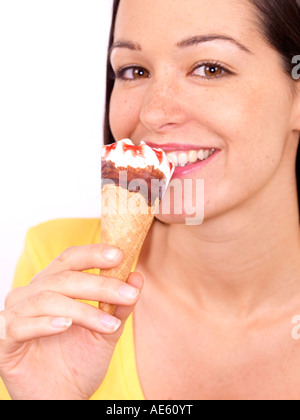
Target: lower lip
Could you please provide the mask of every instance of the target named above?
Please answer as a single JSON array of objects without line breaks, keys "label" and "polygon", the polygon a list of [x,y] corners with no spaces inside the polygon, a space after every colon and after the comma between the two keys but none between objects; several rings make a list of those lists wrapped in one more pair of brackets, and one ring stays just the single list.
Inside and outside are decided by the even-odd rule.
[{"label": "lower lip", "polygon": [[220,150],[215,150],[215,151],[210,157],[205,160],[191,164],[188,165],[183,167],[176,167],[172,178],[179,178],[192,173],[193,172],[205,167],[206,166],[220,153]]}]

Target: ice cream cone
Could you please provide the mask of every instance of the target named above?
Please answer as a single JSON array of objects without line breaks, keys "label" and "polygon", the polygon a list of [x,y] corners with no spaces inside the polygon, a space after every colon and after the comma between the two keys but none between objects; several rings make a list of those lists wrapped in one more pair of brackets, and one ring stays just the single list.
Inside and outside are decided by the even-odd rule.
[{"label": "ice cream cone", "polygon": [[[117,267],[107,270],[101,270],[101,275],[116,278],[124,282],[126,282],[137,258],[140,252],[145,239],[153,221],[155,205],[150,208],[141,194],[129,191],[121,187],[113,185],[106,185],[102,190],[102,208],[105,207],[106,211],[102,212],[101,225],[101,243],[112,245],[118,247],[123,251],[124,257],[121,265]],[[111,305],[106,303],[100,303],[99,308],[113,315],[115,309],[115,305]],[[127,203],[131,203],[130,207]],[[131,211],[135,208],[135,211]]]},{"label": "ice cream cone", "polygon": [[[109,270],[101,270],[101,275],[116,278],[122,281],[126,282],[142,248],[144,242],[158,208],[160,202],[173,174],[174,166],[167,158],[164,152],[160,149],[152,149],[143,142],[139,146],[135,146],[130,140],[126,139],[105,147],[102,154],[102,189],[101,193],[102,203],[101,228],[101,242],[108,245],[112,245],[121,249],[125,255],[119,266]],[[114,305],[99,302],[99,308],[113,315],[115,309]]]}]

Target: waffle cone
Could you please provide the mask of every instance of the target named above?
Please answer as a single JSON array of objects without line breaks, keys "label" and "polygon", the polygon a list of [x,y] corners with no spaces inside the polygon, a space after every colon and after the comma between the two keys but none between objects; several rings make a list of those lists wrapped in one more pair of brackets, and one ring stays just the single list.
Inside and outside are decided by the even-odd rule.
[{"label": "waffle cone", "polygon": [[[154,207],[149,207],[144,197],[139,193],[135,192],[131,192],[124,188],[114,185],[105,185],[102,190],[102,206],[101,229],[101,243],[115,246],[123,250],[124,256],[122,263],[117,267],[106,270],[101,270],[101,275],[116,278],[124,282],[126,282],[131,272],[135,262],[141,250],[143,244],[154,218]],[[108,313],[113,314],[115,309],[115,305],[104,303],[99,303],[99,308]]]}]

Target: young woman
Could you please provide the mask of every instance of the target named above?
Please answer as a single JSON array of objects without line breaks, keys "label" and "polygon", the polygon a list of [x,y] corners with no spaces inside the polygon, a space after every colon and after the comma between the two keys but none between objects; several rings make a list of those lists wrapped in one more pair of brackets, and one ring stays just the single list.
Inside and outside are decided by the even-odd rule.
[{"label": "young woman", "polygon": [[[89,270],[119,265],[122,253],[106,244],[99,245],[100,220],[54,221],[30,230],[16,275],[15,289],[8,296],[5,309],[0,315],[0,372],[6,389],[13,399],[227,399],[300,399],[300,344],[295,338],[292,321],[300,312],[300,262],[299,207],[295,166],[299,142],[300,120],[300,86],[294,57],[300,54],[300,9],[296,0],[217,0],[210,2],[203,0],[115,0],[109,53],[105,133],[106,143],[131,138],[136,145],[142,140],[165,149],[175,161],[186,154],[186,163],[173,175],[179,179],[205,179],[205,221],[200,226],[185,226],[185,215],[158,215],[149,234],[128,285],[102,277]],[[81,300],[103,301],[118,304],[114,318]],[[206,161],[193,163],[188,153],[213,148],[215,153]]]}]

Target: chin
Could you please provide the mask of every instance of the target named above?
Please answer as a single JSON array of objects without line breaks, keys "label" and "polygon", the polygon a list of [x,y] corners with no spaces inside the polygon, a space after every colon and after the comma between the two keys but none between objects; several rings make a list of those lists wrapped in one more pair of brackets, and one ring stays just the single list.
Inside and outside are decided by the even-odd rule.
[{"label": "chin", "polygon": [[205,194],[205,199],[203,195],[202,200],[190,200],[184,203],[184,200],[173,200],[174,197],[168,197],[165,201],[165,196],[155,216],[155,219],[165,224],[177,224],[195,226],[199,226],[209,221],[225,215],[237,208],[241,204],[240,200],[232,195],[227,194],[223,192],[218,194]]},{"label": "chin", "polygon": [[204,216],[205,195],[204,192],[204,181],[200,179],[195,189],[192,182],[190,187],[185,185],[182,188],[182,182],[179,181],[179,188],[174,188],[174,184],[171,188],[168,188],[158,209],[157,210],[156,219],[164,223],[169,224],[199,225],[203,224]]},{"label": "chin", "polygon": [[171,225],[172,224],[177,224],[186,225],[186,218],[182,215],[156,215],[155,218],[155,220],[157,220],[161,222],[162,223]]},{"label": "chin", "polygon": [[181,208],[175,206],[170,209],[164,209],[160,206],[158,214],[155,215],[155,219],[163,223],[168,224],[176,224],[189,225],[198,226],[204,223],[204,206],[197,207],[194,212],[195,207],[190,207],[190,211],[186,212],[185,210],[178,210]]}]

